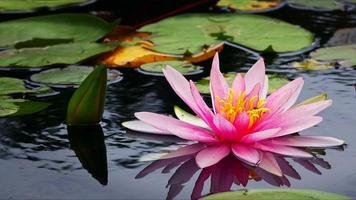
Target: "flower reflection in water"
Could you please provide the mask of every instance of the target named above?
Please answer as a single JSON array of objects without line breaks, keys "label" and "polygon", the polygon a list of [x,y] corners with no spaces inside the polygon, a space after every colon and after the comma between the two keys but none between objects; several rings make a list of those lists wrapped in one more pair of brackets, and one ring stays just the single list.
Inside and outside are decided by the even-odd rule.
[{"label": "flower reflection in water", "polygon": [[[322,159],[317,157],[309,158],[303,158],[289,157],[264,151],[261,151],[262,155],[261,163],[257,166],[253,166],[242,161],[232,154],[230,154],[217,163],[211,166],[202,169],[196,164],[195,159],[196,153],[186,155],[180,154],[187,148],[194,148],[195,143],[188,146],[180,148],[174,152],[169,154],[163,159],[157,160],[153,162],[141,171],[135,178],[142,178],[155,171],[162,168],[162,173],[168,173],[172,170],[176,169],[175,171],[168,181],[167,187],[169,188],[167,199],[172,199],[178,195],[188,181],[196,174],[198,174],[198,178],[195,182],[191,195],[192,200],[202,197],[204,185],[208,183],[208,179],[210,178],[210,187],[209,194],[219,193],[221,192],[230,191],[234,185],[246,187],[249,181],[264,181],[271,185],[279,187],[284,186],[290,187],[291,185],[288,179],[302,179],[299,174],[290,163],[290,161],[294,161],[313,173],[321,174],[316,165],[325,169],[330,169],[331,165]],[[313,155],[323,150],[309,150]],[[172,154],[177,155],[177,157],[173,157]]]}]

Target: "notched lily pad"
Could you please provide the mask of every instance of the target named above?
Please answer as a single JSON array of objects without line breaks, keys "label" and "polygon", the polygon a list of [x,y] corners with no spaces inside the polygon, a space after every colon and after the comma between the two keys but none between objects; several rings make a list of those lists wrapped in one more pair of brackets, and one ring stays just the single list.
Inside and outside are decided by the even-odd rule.
[{"label": "notched lily pad", "polygon": [[199,74],[203,72],[203,68],[201,66],[197,66],[185,61],[163,61],[159,62],[156,62],[144,64],[138,69],[138,71],[144,74],[149,75],[159,76],[163,76],[162,68],[163,70],[167,65],[172,67],[184,75],[194,75]]},{"label": "notched lily pad", "polygon": [[[30,81],[39,84],[43,84],[51,87],[58,88],[63,88],[72,87],[77,88],[94,69],[93,67],[85,66],[70,66],[65,68],[58,68],[46,70],[39,73],[35,74],[30,77]],[[119,71],[115,70],[108,70],[108,84],[114,83],[118,82],[122,80],[122,75]]]},{"label": "notched lily pad", "polygon": [[54,92],[49,88],[50,87],[42,86],[34,88],[27,88],[23,80],[15,78],[5,77],[0,77],[0,95],[5,95],[24,94],[42,94]]},{"label": "notched lily pad", "polygon": [[70,39],[76,42],[93,42],[98,40],[111,30],[112,26],[105,21],[92,15],[84,14],[57,14],[55,15],[39,16],[8,21],[0,23],[0,47],[7,47],[12,46],[20,42],[30,41],[36,38],[44,40],[49,39]]},{"label": "notched lily pad", "polygon": [[52,104],[49,103],[41,102],[22,99],[12,99],[8,97],[4,96],[0,96],[0,117],[13,116],[20,116],[27,115],[39,112],[43,110],[44,110]]},{"label": "notched lily pad", "polygon": [[276,9],[280,7],[284,4],[282,0],[219,0],[217,4],[218,7],[226,8],[232,11],[243,11],[251,13],[260,12],[265,12],[270,11]]},{"label": "notched lily pad", "polygon": [[[285,77],[277,74],[270,74],[269,76],[268,74],[269,81],[268,94],[270,94],[289,82],[288,78]],[[210,95],[210,87],[209,85],[210,81],[210,77],[206,77],[196,82],[196,85],[200,92],[201,93],[205,95]],[[233,72],[231,72],[223,74],[225,78],[229,85],[231,85],[237,73]]]},{"label": "notched lily pad", "polygon": [[[271,46],[273,50],[279,53],[284,52],[299,51],[312,45],[314,38],[312,33],[300,27],[275,19],[263,16],[242,14],[203,14],[188,14],[171,17],[160,21],[156,23],[147,25],[141,28],[140,31],[153,33],[147,40],[151,41],[155,45],[149,48],[160,53],[179,54],[194,54],[201,51],[204,47],[212,45],[223,41],[227,41],[236,44],[242,45],[257,51],[262,51]],[[258,26],[258,31],[255,30]]]},{"label": "notched lily pad", "polygon": [[253,190],[241,191],[227,192],[219,193],[207,196],[201,199],[204,200],[209,200],[228,199],[251,200],[249,199],[258,200],[272,200],[276,199],[293,200],[297,199],[310,200],[323,200],[327,199],[338,200],[351,200],[351,197],[343,196],[338,194],[319,191],[315,190],[297,189],[255,189]]},{"label": "notched lily pad", "polygon": [[74,64],[80,62],[84,60],[102,53],[107,52],[113,49],[113,46],[109,44],[101,44],[95,43],[85,42],[83,43],[75,43],[63,44],[51,46],[35,48],[25,48],[17,50],[13,49],[0,52],[0,67],[34,68],[48,66],[56,64]]}]

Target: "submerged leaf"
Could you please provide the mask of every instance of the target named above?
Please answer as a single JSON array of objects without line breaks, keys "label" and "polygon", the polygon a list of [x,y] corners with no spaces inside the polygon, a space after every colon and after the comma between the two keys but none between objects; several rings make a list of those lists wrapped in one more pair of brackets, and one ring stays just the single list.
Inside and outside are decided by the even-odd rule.
[{"label": "submerged leaf", "polygon": [[325,70],[333,68],[335,65],[334,63],[322,62],[312,59],[308,59],[301,62],[296,62],[292,63],[292,66],[298,69],[308,70],[312,71],[313,70]]},{"label": "submerged leaf", "polygon": [[263,11],[267,11],[274,8],[279,7],[283,2],[280,0],[219,0],[217,4],[217,6],[222,7],[226,7],[233,10],[247,11],[251,12],[258,11],[262,12]]},{"label": "submerged leaf", "polygon": [[71,98],[68,105],[67,111],[67,115],[66,120],[69,125],[91,125],[98,124],[101,120],[104,109],[104,104],[106,95],[107,75],[107,69],[105,65],[101,65],[97,67],[92,71],[88,77],[84,80],[80,86],[75,92]]},{"label": "submerged leaf", "polygon": [[356,28],[348,28],[344,29],[341,29],[336,31],[332,37],[327,43],[328,46],[336,46],[345,45],[356,44]]},{"label": "submerged leaf", "polygon": [[47,66],[55,64],[74,64],[99,54],[109,51],[113,48],[111,45],[85,42],[86,43],[74,43],[62,44],[51,46],[46,47],[30,48],[25,48],[17,50],[13,49],[0,52],[0,67],[40,67]]},{"label": "submerged leaf", "polygon": [[333,10],[342,9],[344,5],[342,3],[335,0],[287,0],[287,1],[291,7],[294,7],[299,9],[314,10],[324,10],[328,11]]},{"label": "submerged leaf", "polygon": [[233,199],[246,200],[250,199],[259,200],[266,200],[264,199],[271,200],[277,199],[292,200],[298,199],[309,200],[323,200],[327,199],[338,200],[350,200],[351,198],[337,194],[313,190],[299,189],[252,189],[254,190],[241,191],[227,192],[219,193],[207,196],[201,199],[206,200],[229,199]]},{"label": "submerged leaf", "polygon": [[336,62],[340,65],[344,67],[351,67],[356,66],[356,56],[355,58],[356,52],[356,44],[352,45],[347,45],[341,46],[329,47],[321,48],[315,51],[310,54],[311,58],[312,58],[319,61],[328,62]]}]

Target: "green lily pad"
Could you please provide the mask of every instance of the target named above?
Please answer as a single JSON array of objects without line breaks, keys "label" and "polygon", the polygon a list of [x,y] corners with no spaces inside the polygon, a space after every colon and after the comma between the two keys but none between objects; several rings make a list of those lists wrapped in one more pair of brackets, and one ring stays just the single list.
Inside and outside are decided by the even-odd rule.
[{"label": "green lily pad", "polygon": [[229,8],[227,9],[234,10],[252,12],[265,12],[280,7],[284,3],[280,0],[219,0],[217,4],[218,7]]},{"label": "green lily pad", "polygon": [[[270,74],[272,75],[268,75],[269,81],[268,95],[269,94],[270,94],[289,82],[290,81],[286,78],[280,75],[274,74]],[[206,77],[196,82],[196,85],[200,92],[201,93],[206,95],[210,95],[210,85],[209,87],[210,81],[210,77]],[[236,73],[234,72],[224,73],[224,78],[225,78],[229,85],[231,85],[236,75]]]},{"label": "green lily pad", "polygon": [[295,189],[253,189],[255,190],[240,191],[219,193],[215,194],[202,198],[204,200],[232,199],[247,200],[253,199],[254,200],[273,200],[277,199],[290,200],[294,200],[298,199],[302,200],[323,200],[327,199],[331,200],[350,200],[351,198],[337,194],[313,190]]},{"label": "green lily pad", "polygon": [[299,9],[313,10],[317,10],[328,11],[342,9],[344,5],[340,2],[333,0],[287,0],[287,1],[289,4],[289,6]]},{"label": "green lily pad", "polygon": [[48,103],[33,101],[21,99],[12,99],[5,96],[0,96],[0,117],[11,116],[20,116],[27,115],[42,111],[52,104]]},{"label": "green lily pad", "polygon": [[164,53],[175,54],[195,54],[200,52],[205,48],[222,41],[226,41],[245,46],[258,51],[263,51],[267,49],[272,49],[276,52],[283,52],[298,51],[311,46],[314,40],[313,34],[303,28],[275,19],[263,16],[243,14],[188,14],[171,17],[143,27],[139,31],[150,32],[153,34],[147,39],[154,43],[153,50]]},{"label": "green lily pad", "polygon": [[52,46],[35,48],[25,48],[18,50],[13,49],[0,52],[0,67],[20,67],[24,68],[31,67],[42,67],[51,65],[56,64],[74,64],[99,54],[109,51],[115,47],[106,44],[102,44],[86,42],[81,43],[77,43],[61,44]]},{"label": "green lily pad", "polygon": [[51,91],[51,89],[45,86],[38,87],[33,89],[26,88],[25,85],[24,81],[20,79],[7,77],[0,77],[0,95],[8,95],[17,94],[34,93],[38,93],[36,94],[43,93],[50,93]]},{"label": "green lily pad", "polygon": [[356,56],[355,58],[356,52],[356,44],[352,44],[354,45],[347,45],[341,46],[329,47],[321,48],[315,51],[310,54],[311,58],[319,61],[333,63],[337,62],[337,63],[343,67],[351,67],[356,66]]},{"label": "green lily pad", "polygon": [[30,41],[34,39],[58,39],[67,40],[75,42],[94,41],[98,40],[111,30],[111,25],[105,21],[95,16],[86,14],[57,14],[55,15],[40,16],[8,21],[0,23],[0,47],[12,46],[20,42]]},{"label": "green lily pad", "polygon": [[144,64],[140,66],[139,71],[139,72],[150,75],[156,75],[163,76],[163,74],[162,69],[163,69],[168,65],[172,67],[184,75],[193,75],[198,74],[203,72],[202,68],[201,66],[197,66],[185,61],[162,61],[160,62],[156,62]]},{"label": "green lily pad", "polygon": [[31,1],[25,0],[27,1],[21,0],[1,0],[0,3],[0,12],[12,12],[29,11],[40,8],[54,8],[58,7],[67,6],[84,3],[88,1],[89,0],[52,0],[48,1],[38,0],[29,0]]},{"label": "green lily pad", "polygon": [[[59,68],[49,69],[33,75],[30,78],[31,81],[37,83],[46,85],[57,88],[70,87],[78,87],[85,79],[94,69],[93,67],[83,66],[70,66],[65,68]],[[122,79],[122,75],[119,71],[113,70],[108,70],[108,83],[116,83]]]}]

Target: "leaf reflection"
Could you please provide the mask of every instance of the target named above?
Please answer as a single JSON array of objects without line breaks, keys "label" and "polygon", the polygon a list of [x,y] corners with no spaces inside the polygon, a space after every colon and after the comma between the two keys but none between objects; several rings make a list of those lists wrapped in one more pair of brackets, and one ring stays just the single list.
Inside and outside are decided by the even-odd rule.
[{"label": "leaf reflection", "polygon": [[[167,199],[173,199],[180,193],[184,186],[194,175],[198,175],[198,177],[195,181],[191,196],[192,199],[197,199],[207,194],[202,194],[205,185],[210,187],[209,194],[211,194],[230,191],[234,185],[246,187],[249,181],[263,181],[273,186],[279,187],[284,186],[290,187],[291,185],[289,179],[301,179],[301,177],[294,167],[291,165],[290,161],[293,161],[308,170],[317,174],[321,174],[321,173],[316,166],[326,169],[330,169],[331,165],[326,161],[321,158],[316,157],[310,158],[293,158],[267,152],[260,152],[263,154],[263,158],[259,166],[252,166],[241,161],[232,154],[226,157],[216,164],[206,168],[200,169],[195,162],[195,157],[197,153],[187,154],[154,161],[135,176],[137,179],[142,178],[155,171],[162,168],[162,173],[168,173],[175,169],[173,174],[168,181],[167,188],[169,188],[167,195]],[[182,148],[187,148],[186,146],[179,149],[182,153]],[[210,177],[210,184],[207,183]]]},{"label": "leaf reflection", "polygon": [[67,126],[68,136],[70,143],[70,148],[73,149],[77,157],[81,163],[84,168],[97,180],[103,185],[107,185],[108,181],[108,173],[107,160],[106,149],[104,141],[104,135],[102,129],[100,125],[93,126]]}]

